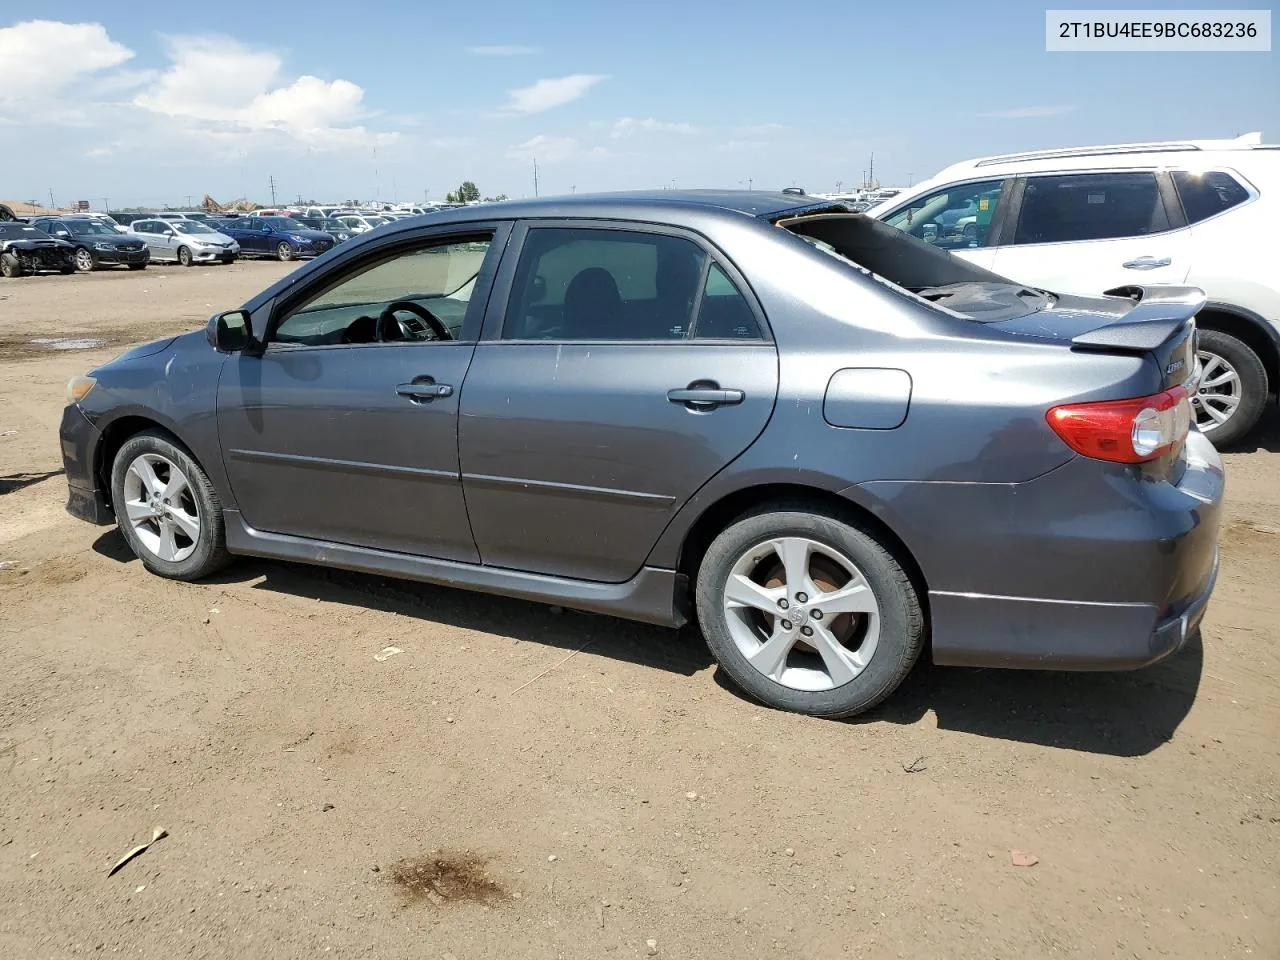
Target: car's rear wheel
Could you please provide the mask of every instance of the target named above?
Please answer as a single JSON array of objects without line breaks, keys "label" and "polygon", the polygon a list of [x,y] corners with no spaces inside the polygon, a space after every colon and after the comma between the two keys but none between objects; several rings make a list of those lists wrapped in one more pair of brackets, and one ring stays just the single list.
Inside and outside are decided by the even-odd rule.
[{"label": "car's rear wheel", "polygon": [[75,251],[74,260],[76,269],[85,273],[93,271],[97,264],[96,259],[92,253],[86,248],[79,248]]},{"label": "car's rear wheel", "polygon": [[288,242],[280,242],[277,247],[277,256],[280,261],[291,261],[294,257],[294,250]]},{"label": "car's rear wheel", "polygon": [[162,433],[144,432],[129,438],[115,456],[111,478],[112,500],[120,532],[148,571],[170,579],[196,580],[215,572],[229,563],[221,506],[215,490],[201,467],[189,454]]},{"label": "car's rear wheel", "polygon": [[177,252],[177,256],[179,264],[184,267],[190,267],[193,261],[193,257],[190,249],[185,246],[180,246]]},{"label": "car's rear wheel", "polygon": [[1227,447],[1243,439],[1260,419],[1269,393],[1267,372],[1260,358],[1247,344],[1235,337],[1219,330],[1201,329],[1198,334],[1198,379],[1192,401],[1198,427],[1216,446]]},{"label": "car's rear wheel", "polygon": [[12,254],[6,253],[0,256],[0,276],[7,278],[16,278],[23,276],[23,269],[20,260]]},{"label": "car's rear wheel", "polygon": [[750,514],[729,526],[712,542],[699,568],[696,587],[698,619],[712,654],[737,685],[767,706],[830,718],[851,716],[873,707],[896,689],[915,663],[925,639],[924,617],[914,585],[891,552],[870,533],[825,515],[788,509]]}]

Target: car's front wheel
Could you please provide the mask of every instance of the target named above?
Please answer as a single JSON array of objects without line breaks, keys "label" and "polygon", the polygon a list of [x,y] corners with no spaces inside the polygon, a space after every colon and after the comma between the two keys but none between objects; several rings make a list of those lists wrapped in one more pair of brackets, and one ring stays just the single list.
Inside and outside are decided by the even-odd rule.
[{"label": "car's front wheel", "polygon": [[191,455],[160,432],[143,432],[124,442],[114,460],[111,479],[112,501],[119,529],[135,555],[150,572],[170,579],[196,580],[216,572],[229,562],[221,507],[217,494],[204,471]]},{"label": "car's front wheel", "polygon": [[193,256],[189,248],[185,246],[180,246],[177,252],[178,263],[184,267],[190,267],[193,261]]},{"label": "car's front wheel", "polygon": [[93,271],[97,265],[96,259],[91,251],[83,247],[76,250],[74,256],[75,267],[78,271],[87,273]]},{"label": "car's front wheel", "polygon": [[1218,330],[1201,329],[1198,334],[1198,379],[1192,403],[1199,429],[1218,447],[1227,447],[1241,440],[1250,432],[1262,415],[1269,392],[1268,376],[1261,359],[1246,343],[1231,335]]},{"label": "car's front wheel", "polygon": [[826,515],[793,509],[778,509],[746,516],[725,529],[712,543],[699,566],[696,587],[697,616],[711,652],[737,685],[767,706],[830,718],[846,717],[868,710],[894,691],[907,675],[922,649],[925,633],[924,616],[914,585],[892,553],[870,533]]},{"label": "car's front wheel", "polygon": [[294,250],[288,242],[280,242],[277,247],[277,256],[280,261],[291,261],[294,257]]},{"label": "car's front wheel", "polygon": [[14,278],[22,276],[24,271],[19,258],[10,253],[0,254],[0,276],[7,278]]}]

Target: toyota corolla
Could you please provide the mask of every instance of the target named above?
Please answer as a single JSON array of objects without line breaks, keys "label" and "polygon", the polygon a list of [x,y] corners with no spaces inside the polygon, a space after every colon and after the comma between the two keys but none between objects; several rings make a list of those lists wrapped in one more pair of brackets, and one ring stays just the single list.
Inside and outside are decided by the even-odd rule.
[{"label": "toyota corolla", "polygon": [[757,193],[668,192],[550,199],[454,210],[384,226],[321,256],[197,332],[140,346],[71,383],[60,433],[73,515],[118,527],[147,570],[164,577],[198,581],[241,554],[308,562],[533,599],[672,627],[695,617],[716,659],[741,689],[771,706],[831,717],[860,713],[893,692],[923,651],[943,665],[1124,670],[1173,654],[1196,632],[1215,581],[1223,474],[1218,454],[1190,422],[1188,397],[1199,290],[1131,287],[1099,300],[1067,297],[1013,283],[840,205],[801,196]]}]

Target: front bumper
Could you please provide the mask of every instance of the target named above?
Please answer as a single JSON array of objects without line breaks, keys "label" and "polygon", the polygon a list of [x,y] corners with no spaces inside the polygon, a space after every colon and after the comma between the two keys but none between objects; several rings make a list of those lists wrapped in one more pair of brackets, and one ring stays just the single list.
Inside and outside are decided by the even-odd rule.
[{"label": "front bumper", "polygon": [[859,489],[877,496],[876,511],[903,539],[927,581],[934,662],[951,665],[1081,670],[1131,669],[1153,663],[1179,650],[1198,627],[1215,584],[1218,566],[1218,537],[1224,482],[1220,456],[1197,430],[1188,437],[1185,470],[1176,484],[1150,478],[1135,468],[1078,458],[1038,478],[1019,484],[870,483]]},{"label": "front bumper", "polygon": [[64,468],[69,488],[67,509],[72,515],[98,525],[108,525],[116,520],[108,504],[105,492],[101,489],[95,466],[98,445],[102,435],[77,406],[69,404],[64,410],[59,435]]},{"label": "front bumper", "polygon": [[239,246],[223,248],[192,248],[193,261],[198,262],[229,262],[237,257],[239,253]]},{"label": "front bumper", "polygon": [[149,251],[144,248],[137,251],[104,250],[92,249],[91,252],[96,262],[101,265],[115,265],[149,263]]}]

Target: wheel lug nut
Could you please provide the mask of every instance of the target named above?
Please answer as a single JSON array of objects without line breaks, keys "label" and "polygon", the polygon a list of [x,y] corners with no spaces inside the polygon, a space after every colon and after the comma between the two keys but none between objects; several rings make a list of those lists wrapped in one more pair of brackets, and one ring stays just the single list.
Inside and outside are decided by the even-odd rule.
[{"label": "wheel lug nut", "polygon": [[789,631],[793,629],[793,624],[788,620],[783,620],[781,624],[783,629]]},{"label": "wheel lug nut", "polygon": [[778,605],[780,609],[785,610],[789,608],[789,603],[785,598],[778,601]]},{"label": "wheel lug nut", "polygon": [[823,618],[823,614],[821,610],[815,609],[810,614],[813,620],[820,620]]},{"label": "wheel lug nut", "polygon": [[806,637],[810,637],[814,634],[812,628],[808,626],[803,626],[801,630],[802,635]]},{"label": "wheel lug nut", "polygon": [[807,594],[801,592],[796,594],[796,601],[803,604],[803,603],[807,602],[808,598]]}]

